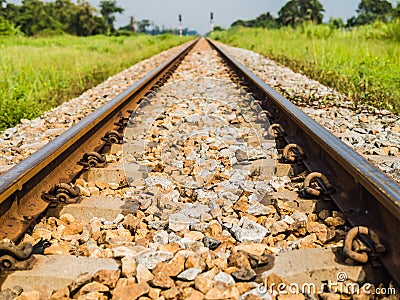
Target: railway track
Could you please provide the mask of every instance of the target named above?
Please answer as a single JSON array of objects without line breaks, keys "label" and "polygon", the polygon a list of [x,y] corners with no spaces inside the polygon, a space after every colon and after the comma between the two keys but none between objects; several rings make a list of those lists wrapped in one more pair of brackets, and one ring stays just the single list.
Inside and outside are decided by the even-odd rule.
[{"label": "railway track", "polygon": [[251,73],[214,42],[202,39],[186,45],[180,52],[123,93],[0,177],[0,230],[2,242],[2,296],[11,299],[24,290],[24,297],[47,299],[108,299],[258,299],[284,298],[287,292],[298,299],[343,299],[368,299],[371,289],[393,298],[400,279],[399,240],[395,233],[400,229],[399,186]]}]

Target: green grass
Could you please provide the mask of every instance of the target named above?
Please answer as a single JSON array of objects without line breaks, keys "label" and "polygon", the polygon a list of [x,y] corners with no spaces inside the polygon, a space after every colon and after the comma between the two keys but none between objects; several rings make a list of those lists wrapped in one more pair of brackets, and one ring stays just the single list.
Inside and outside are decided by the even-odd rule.
[{"label": "green grass", "polygon": [[77,95],[103,81],[109,77],[138,62],[162,51],[187,41],[188,37],[181,38],[171,35],[154,36],[142,35],[113,37],[101,36],[84,37],[64,36],[34,38],[18,37],[0,37],[0,130],[10,127],[18,123],[22,118],[31,119],[37,117],[43,112]]},{"label": "green grass", "polygon": [[288,27],[274,30],[245,28],[233,28],[226,31],[215,32],[213,38],[227,44],[252,50],[276,61],[338,90],[352,98],[355,105],[366,104],[381,108],[386,108],[400,114],[400,20],[390,24],[378,23],[357,28],[351,31],[334,29],[326,25],[317,25],[308,24],[295,29]]}]

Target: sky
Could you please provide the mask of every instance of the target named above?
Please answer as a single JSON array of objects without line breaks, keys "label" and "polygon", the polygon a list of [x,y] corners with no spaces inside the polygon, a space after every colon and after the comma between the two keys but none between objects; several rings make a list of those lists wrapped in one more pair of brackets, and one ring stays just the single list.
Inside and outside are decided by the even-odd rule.
[{"label": "sky", "polygon": [[[117,19],[115,25],[116,28],[129,24],[130,16],[134,16],[135,20],[149,19],[161,28],[163,25],[167,28],[178,28],[178,14],[182,15],[184,27],[197,31],[202,34],[207,33],[210,29],[210,12],[214,12],[214,24],[226,28],[235,21],[239,19],[247,20],[255,18],[261,14],[269,11],[276,17],[279,10],[288,0],[117,0],[117,4],[124,9],[124,13],[116,15]],[[324,17],[326,21],[331,17],[341,17],[346,21],[348,18],[356,14],[357,7],[360,0],[320,0],[325,9]],[[101,0],[88,0],[93,6],[97,7]],[[8,0],[9,3],[19,3],[19,0]],[[390,0],[394,5],[398,0]]]},{"label": "sky", "polygon": [[[117,16],[116,28],[129,24],[129,17],[134,16],[135,20],[149,19],[159,26],[171,27],[175,28],[178,27],[178,14],[182,15],[184,27],[196,30],[202,34],[207,33],[210,29],[210,12],[214,12],[214,23],[225,28],[229,27],[233,22],[239,19],[243,20],[256,18],[259,15],[268,11],[276,16],[280,8],[288,1],[286,0],[117,0],[118,5],[125,9],[124,13]],[[354,15],[360,0],[320,0],[326,10],[324,14],[326,21],[331,17],[341,17],[345,20]],[[97,7],[100,0],[89,0],[90,3]],[[395,4],[397,0],[390,1]]]}]

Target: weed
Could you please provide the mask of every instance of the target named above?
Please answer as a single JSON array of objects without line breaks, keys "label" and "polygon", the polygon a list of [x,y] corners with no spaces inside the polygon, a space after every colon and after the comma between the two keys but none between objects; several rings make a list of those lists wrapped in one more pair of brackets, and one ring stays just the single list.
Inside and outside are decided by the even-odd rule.
[{"label": "weed", "polygon": [[103,81],[109,77],[138,62],[169,48],[189,40],[189,37],[180,38],[172,35],[166,35],[161,37],[137,34],[132,36],[109,37],[105,36],[78,37],[65,35],[54,37],[40,37],[34,38],[18,37],[1,37],[0,42],[0,130],[13,126],[23,118],[29,119],[37,117],[43,112],[77,95]]},{"label": "weed", "polygon": [[327,25],[320,25],[306,24],[295,29],[288,27],[277,29],[233,28],[226,31],[215,32],[213,38],[234,46],[245,48],[258,52],[278,62],[336,89],[352,98],[355,104],[361,103],[389,109],[400,114],[400,45],[399,41],[400,33],[400,20],[389,23],[378,22],[374,24],[360,27],[351,30],[335,29]]}]

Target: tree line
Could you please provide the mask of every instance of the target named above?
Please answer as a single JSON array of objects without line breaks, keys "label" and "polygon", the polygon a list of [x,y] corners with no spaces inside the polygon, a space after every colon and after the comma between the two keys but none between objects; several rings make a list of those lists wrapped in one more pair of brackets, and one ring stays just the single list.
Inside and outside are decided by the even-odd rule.
[{"label": "tree line", "polygon": [[0,35],[6,35],[23,34],[29,36],[41,34],[67,33],[72,35],[85,36],[100,34],[109,34],[115,31],[114,24],[115,18],[115,14],[123,12],[123,9],[117,5],[116,0],[102,0],[99,5],[99,10],[92,6],[84,0],[78,0],[76,4],[70,0],[57,0],[49,2],[45,2],[38,0],[22,0],[21,5],[7,3],[6,0],[0,0]]},{"label": "tree line", "polygon": [[[131,23],[116,30],[114,26],[116,14],[121,13],[125,10],[117,5],[116,0],[101,0],[98,9],[92,6],[85,0],[77,0],[77,4],[70,0],[53,0],[49,1],[35,0],[22,0],[21,5],[9,3],[5,0],[0,0],[0,36],[9,35],[25,35],[29,36],[46,35],[52,35],[65,33],[80,36],[87,36],[99,34],[129,35],[134,31],[155,35],[167,33],[174,34],[179,34],[178,29],[168,28],[161,28],[147,19],[136,21],[131,17]],[[198,32],[184,28],[183,35],[194,35]]]},{"label": "tree line", "polygon": [[[125,26],[118,28],[122,31],[132,31],[132,27],[134,27],[134,30],[141,33],[144,33],[152,35],[167,34],[171,34],[178,35],[179,33],[179,29],[175,28],[165,28],[163,25],[161,28],[153,22],[151,20],[147,19],[140,20],[136,22],[132,19],[131,20],[131,24],[129,24]],[[182,34],[186,36],[187,35],[198,35],[197,31],[193,30],[191,30],[188,28],[183,28],[182,30]]]},{"label": "tree line", "polygon": [[[278,12],[278,17],[275,17],[268,12],[263,14],[252,20],[236,20],[231,26],[274,28],[285,26],[290,26],[294,27],[305,22],[312,22],[318,24],[322,23],[323,19],[323,13],[325,10],[322,4],[317,0],[289,0]],[[358,6],[357,15],[348,19],[346,23],[340,18],[330,18],[329,23],[336,27],[351,27],[373,23],[378,20],[386,22],[396,18],[400,18],[400,3],[394,8],[390,2],[386,0],[361,0]]]}]

